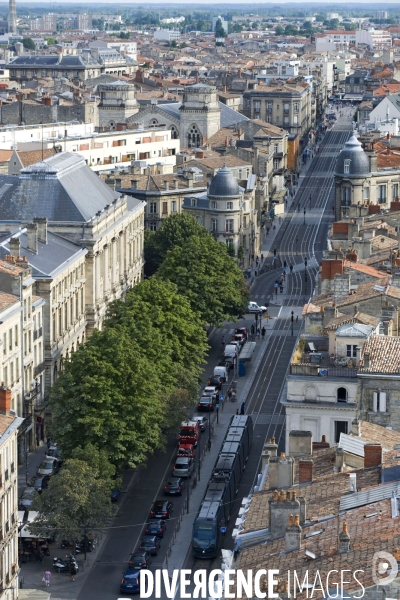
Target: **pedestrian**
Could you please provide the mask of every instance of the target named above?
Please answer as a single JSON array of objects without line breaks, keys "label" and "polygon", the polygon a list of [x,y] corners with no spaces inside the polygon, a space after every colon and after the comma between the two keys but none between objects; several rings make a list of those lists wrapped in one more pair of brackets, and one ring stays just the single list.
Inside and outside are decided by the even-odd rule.
[{"label": "pedestrian", "polygon": [[75,582],[75,576],[77,573],[76,567],[74,562],[71,562],[70,567],[70,575],[71,581]]},{"label": "pedestrian", "polygon": [[256,269],[255,272],[255,277],[257,277],[258,273]]},{"label": "pedestrian", "polygon": [[257,328],[257,339],[260,339],[260,328]]},{"label": "pedestrian", "polygon": [[276,231],[276,227],[274,224],[273,229],[274,233]]},{"label": "pedestrian", "polygon": [[49,588],[51,577],[51,572],[47,570],[47,571],[44,572],[44,574],[43,578],[45,582],[47,588],[48,586]]},{"label": "pedestrian", "polygon": [[231,389],[228,389],[227,396],[228,396],[228,400],[230,401],[232,397],[232,393]]},{"label": "pedestrian", "polygon": [[264,259],[264,255],[262,253],[261,255],[261,261],[265,260]]},{"label": "pedestrian", "polygon": [[239,415],[239,409],[236,409],[236,415]]},{"label": "pedestrian", "polygon": [[290,265],[290,272],[292,275],[293,269],[293,265]]},{"label": "pedestrian", "polygon": [[251,335],[254,335],[255,329],[255,327],[253,323],[251,326]]},{"label": "pedestrian", "polygon": [[251,256],[252,260],[253,262],[254,260],[254,254],[253,252]]},{"label": "pedestrian", "polygon": [[225,340],[225,336],[222,336],[222,338],[221,342],[223,349],[225,346],[225,342],[226,344]]},{"label": "pedestrian", "polygon": [[261,331],[262,339],[264,340],[266,332],[266,330],[264,326]]},{"label": "pedestrian", "polygon": [[256,266],[258,269],[259,263],[259,261],[257,257],[256,262]]},{"label": "pedestrian", "polygon": [[245,414],[244,410],[245,412],[245,404],[243,401],[240,408],[240,415],[244,415]]}]

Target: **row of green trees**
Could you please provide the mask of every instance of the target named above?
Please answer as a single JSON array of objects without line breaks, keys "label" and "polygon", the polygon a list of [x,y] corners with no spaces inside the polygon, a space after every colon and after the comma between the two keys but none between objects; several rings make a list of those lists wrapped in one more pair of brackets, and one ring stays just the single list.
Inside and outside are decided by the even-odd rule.
[{"label": "row of green trees", "polygon": [[[242,273],[224,244],[219,243],[191,216],[183,214],[169,217],[158,232],[145,232],[146,279],[128,292],[125,300],[111,303],[102,331],[98,330],[73,354],[50,391],[50,405],[52,416],[51,434],[61,448],[65,464],[59,474],[51,479],[49,486],[35,501],[35,509],[39,511],[38,530],[46,525],[58,539],[77,539],[78,533],[91,527],[94,521],[100,527],[110,512],[110,493],[117,472],[124,466],[136,467],[144,463],[149,455],[164,448],[168,434],[175,434],[181,422],[196,401],[201,372],[208,348],[205,326],[210,323],[219,324],[222,320],[234,318],[244,312],[248,301],[248,293]],[[94,495],[100,500],[90,506],[89,498]]]}]

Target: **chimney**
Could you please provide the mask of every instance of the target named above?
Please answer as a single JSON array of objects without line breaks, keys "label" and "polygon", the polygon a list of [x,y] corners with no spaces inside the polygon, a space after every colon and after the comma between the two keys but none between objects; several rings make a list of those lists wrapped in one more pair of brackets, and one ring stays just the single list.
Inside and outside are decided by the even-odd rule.
[{"label": "chimney", "polygon": [[335,455],[335,469],[340,472],[343,470],[344,464],[344,451],[343,449],[338,447],[336,450]]},{"label": "chimney", "polygon": [[268,478],[269,482],[269,489],[288,487],[292,486],[294,482],[294,459],[291,457],[286,457],[284,453],[279,457],[275,456],[271,456],[269,460],[269,474]]},{"label": "chimney", "polygon": [[284,537],[288,518],[290,514],[297,514],[301,513],[300,501],[296,497],[296,493],[288,491],[285,493],[282,489],[279,495],[278,490],[274,490],[274,494],[272,498],[268,500],[269,506],[269,529],[273,538],[279,538]]},{"label": "chimney", "polygon": [[292,514],[289,517],[285,535],[285,552],[289,552],[299,550],[301,546],[301,534],[302,530],[300,526],[298,513],[294,518]]},{"label": "chimney", "polygon": [[28,223],[26,227],[27,227],[27,249],[37,254],[38,252],[38,236],[37,232],[38,228],[36,223]]},{"label": "chimney", "polygon": [[168,180],[164,180],[165,190],[167,190],[168,192],[169,188],[169,182]]},{"label": "chimney", "polygon": [[275,442],[275,438],[270,438],[272,439],[268,439],[267,443],[264,446],[264,451],[269,453],[271,457],[275,457],[277,456],[277,452],[278,446]]},{"label": "chimney", "polygon": [[0,388],[0,413],[4,414],[9,415],[11,408],[11,402],[12,394],[11,389],[5,387],[3,382]]},{"label": "chimney", "polygon": [[360,423],[358,419],[356,417],[352,422],[352,427],[351,432],[353,436],[358,437],[359,437],[361,433],[360,428]]},{"label": "chimney", "polygon": [[179,180],[177,179],[174,180],[174,185],[175,189],[179,189]]},{"label": "chimney", "polygon": [[380,466],[382,463],[382,446],[379,444],[369,443],[364,444],[364,468]]},{"label": "chimney", "polygon": [[38,238],[39,241],[45,244],[47,244],[47,229],[48,219],[45,217],[34,217],[33,222],[37,224],[37,228]]},{"label": "chimney", "polygon": [[299,484],[306,483],[311,483],[313,479],[313,459],[300,459],[298,464],[299,468]]},{"label": "chimney", "polygon": [[343,529],[341,533],[339,535],[339,554],[345,553],[349,552],[350,548],[350,536],[349,536],[347,523],[346,520],[343,524]]},{"label": "chimney", "polygon": [[312,456],[312,433],[309,431],[303,431],[293,430],[289,432],[289,455],[294,457],[308,455]]},{"label": "chimney", "polygon": [[369,369],[370,365],[370,357],[369,353],[365,352],[364,353],[364,367],[365,369]]},{"label": "chimney", "polygon": [[315,450],[317,450],[327,448],[331,447],[330,446],[329,442],[327,442],[326,437],[326,435],[322,435],[321,441],[319,442],[313,442],[312,446],[313,450],[313,454]]},{"label": "chimney", "polygon": [[13,258],[16,258],[20,256],[20,245],[21,245],[19,237],[12,237],[10,240],[9,245],[10,253]]}]

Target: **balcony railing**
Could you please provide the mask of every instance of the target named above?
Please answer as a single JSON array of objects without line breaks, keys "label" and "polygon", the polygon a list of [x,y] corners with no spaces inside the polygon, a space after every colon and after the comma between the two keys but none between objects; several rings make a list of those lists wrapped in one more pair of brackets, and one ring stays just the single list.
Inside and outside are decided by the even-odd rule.
[{"label": "balcony railing", "polygon": [[334,378],[332,377],[356,378],[358,370],[357,368],[341,367],[327,367],[320,365],[316,365],[304,363],[298,364],[290,364],[290,375]]}]

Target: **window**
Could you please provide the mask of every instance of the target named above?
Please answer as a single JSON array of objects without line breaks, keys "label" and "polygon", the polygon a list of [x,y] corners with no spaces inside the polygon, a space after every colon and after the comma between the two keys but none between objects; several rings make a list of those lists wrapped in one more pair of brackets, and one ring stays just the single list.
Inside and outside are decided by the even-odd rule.
[{"label": "window", "polygon": [[293,118],[293,123],[294,125],[298,125],[298,115],[294,115]]},{"label": "window", "polygon": [[232,219],[226,219],[226,232],[233,233],[234,225],[234,220]]},{"label": "window", "polygon": [[191,198],[191,205],[192,207],[196,207],[196,198]]},{"label": "window", "polygon": [[346,349],[347,353],[347,357],[356,357],[357,355],[357,345],[347,345]]},{"label": "window", "polygon": [[211,221],[211,231],[213,232],[217,232],[217,220],[216,218],[212,218]]},{"label": "window", "polygon": [[266,104],[266,110],[269,112],[273,111],[272,110],[273,103],[269,101]]},{"label": "window", "polygon": [[229,201],[227,203],[227,210],[233,210],[233,202]]},{"label": "window", "polygon": [[271,123],[272,122],[272,118],[270,114],[267,114],[266,117],[266,121],[267,123]]},{"label": "window", "polygon": [[350,172],[350,159],[346,159],[345,161],[344,159],[344,172],[345,174],[349,174]]},{"label": "window", "polygon": [[212,207],[213,209],[217,209],[217,202],[215,201],[212,202]]},{"label": "window", "polygon": [[243,228],[246,229],[247,225],[247,217],[245,216],[243,216]]},{"label": "window", "polygon": [[274,152],[276,155],[279,151],[279,145],[280,144],[276,143],[274,145]]},{"label": "window", "polygon": [[384,392],[373,392],[373,412],[386,412],[387,410],[387,406],[386,393]]},{"label": "window", "polygon": [[150,214],[156,214],[157,210],[157,203],[155,202],[150,202]]},{"label": "window", "polygon": [[276,170],[279,168],[279,159],[274,159],[273,163],[275,171]]},{"label": "window", "polygon": [[276,123],[279,123],[279,116],[277,116],[276,119]]},{"label": "window", "polygon": [[363,187],[363,199],[365,200],[369,200],[369,188],[365,187],[364,189]]},{"label": "window", "polygon": [[347,401],[348,396],[346,388],[341,387],[337,389],[337,402],[347,402]]},{"label": "window", "polygon": [[15,340],[14,338],[15,347],[18,347],[18,325],[15,325]]},{"label": "window", "polygon": [[201,138],[200,133],[196,125],[192,125],[189,131],[188,136],[188,146],[189,148],[194,147],[199,147],[201,144]]},{"label": "window", "polygon": [[5,332],[3,335],[3,354],[6,355],[7,353],[7,336]]},{"label": "window", "polygon": [[342,206],[350,206],[351,202],[351,188],[349,187],[343,187],[342,190]]},{"label": "window", "polygon": [[381,204],[385,204],[386,202],[386,185],[379,185],[378,188],[378,202]]},{"label": "window", "polygon": [[289,117],[285,116],[284,119],[284,125],[287,126],[289,125]]},{"label": "window", "polygon": [[335,421],[335,443],[339,443],[340,439],[340,434],[342,433],[347,434],[348,432],[348,422],[346,421]]},{"label": "window", "polygon": [[299,103],[297,102],[296,101],[293,105],[293,109],[295,113],[298,112],[299,112]]},{"label": "window", "polygon": [[286,103],[284,105],[284,114],[287,115],[289,114],[289,105],[290,104]]},{"label": "window", "polygon": [[157,230],[157,226],[156,223],[152,222],[151,224],[150,222],[149,228],[151,231],[155,231]]},{"label": "window", "polygon": [[167,202],[163,202],[162,205],[162,213],[163,215],[167,215],[168,213],[168,204]]},{"label": "window", "polygon": [[399,196],[398,192],[399,190],[399,185],[396,183],[397,184],[393,184],[392,190],[392,194],[393,200],[397,200]]},{"label": "window", "polygon": [[171,201],[171,212],[176,212],[176,201]]}]

